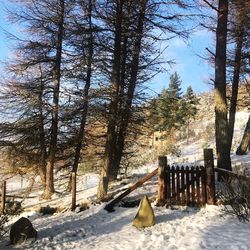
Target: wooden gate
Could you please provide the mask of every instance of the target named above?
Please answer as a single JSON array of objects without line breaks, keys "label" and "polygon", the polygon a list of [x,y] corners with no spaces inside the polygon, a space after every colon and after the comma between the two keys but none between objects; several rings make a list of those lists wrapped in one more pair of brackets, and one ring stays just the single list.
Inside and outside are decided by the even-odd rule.
[{"label": "wooden gate", "polygon": [[200,206],[207,204],[215,204],[214,170],[213,159],[213,154],[211,150],[204,150],[204,159],[205,165],[197,167],[193,166],[171,166],[167,165],[167,157],[163,156],[159,157],[158,178],[158,205],[164,205],[166,204],[171,205],[177,205]]},{"label": "wooden gate", "polygon": [[183,167],[175,166],[170,166],[168,165],[165,169],[165,174],[164,178],[166,178],[166,196],[165,198],[168,204],[183,205],[193,206],[196,205],[202,205],[206,204],[206,172],[205,167],[191,167],[185,166],[187,167],[181,166]]}]

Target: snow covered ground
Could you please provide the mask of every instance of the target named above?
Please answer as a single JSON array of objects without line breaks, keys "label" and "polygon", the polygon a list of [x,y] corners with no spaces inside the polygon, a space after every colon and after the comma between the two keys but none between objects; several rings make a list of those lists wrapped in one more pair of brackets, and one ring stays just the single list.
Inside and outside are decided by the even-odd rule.
[{"label": "snow covered ground", "polygon": [[79,213],[69,212],[52,216],[47,216],[43,217],[36,214],[31,215],[30,218],[39,233],[38,240],[34,242],[29,242],[23,245],[16,247],[26,249],[103,249],[107,250],[120,249],[149,249],[191,249],[193,250],[198,249],[250,249],[250,242],[249,238],[250,230],[250,223],[241,223],[229,216],[225,216],[220,207],[210,206],[200,209],[180,207],[174,210],[164,208],[154,207],[154,211],[156,216],[156,226],[139,230],[132,226],[132,221],[136,213],[137,208],[117,208],[114,213],[107,213],[102,206],[95,206],[89,210]]},{"label": "snow covered ground", "polygon": [[[132,250],[147,249],[190,249],[194,250],[203,249],[233,249],[245,250],[250,249],[250,223],[244,223],[240,222],[234,217],[225,213],[223,206],[207,206],[203,208],[177,207],[168,208],[152,206],[156,217],[156,225],[152,227],[140,230],[132,226],[132,222],[137,212],[137,208],[132,208],[116,207],[114,213],[109,213],[103,209],[106,204],[92,204],[90,209],[80,212],[74,212],[68,211],[51,215],[43,215],[33,211],[28,211],[12,219],[12,223],[22,216],[29,218],[38,232],[38,240],[30,240],[21,245],[9,246],[7,238],[0,243],[0,249],[75,249],[103,249],[107,250],[120,249]],[[97,183],[96,175],[88,175],[79,181],[78,191],[78,202],[85,201],[89,198],[93,198],[96,192],[96,184],[93,188],[94,183]],[[141,198],[146,194],[151,196],[157,193],[157,180],[153,179],[142,187],[131,193],[130,198]],[[70,195],[61,197],[55,195],[54,200],[51,201],[50,206],[70,205]],[[153,164],[140,169],[141,174],[146,173],[156,166]],[[86,177],[90,186],[86,186]],[[31,200],[27,206],[30,210]],[[35,202],[39,202],[37,199],[31,199]],[[121,190],[128,186],[124,185]]]},{"label": "snow covered ground", "polygon": [[[207,206],[203,208],[177,207],[170,208],[158,207],[152,204],[156,218],[156,222],[155,226],[139,230],[132,226],[132,222],[137,212],[137,208],[133,208],[115,207],[115,212],[109,213],[103,209],[106,204],[91,204],[89,209],[81,212],[72,212],[67,209],[60,213],[56,213],[52,215],[43,215],[37,212],[39,207],[48,205],[66,208],[70,208],[71,196],[63,192],[55,194],[53,198],[49,203],[38,199],[42,191],[37,182],[35,187],[29,198],[22,203],[26,211],[11,219],[10,224],[14,222],[19,218],[23,216],[29,218],[38,232],[38,240],[30,240],[21,245],[9,246],[8,236],[0,242],[0,249],[83,249],[87,250],[92,249],[116,250],[123,249],[127,250],[152,249],[167,249],[171,250],[178,249],[188,250],[209,249],[246,250],[250,249],[250,223],[245,223],[239,222],[237,218],[225,213],[223,206]],[[96,193],[98,181],[98,175],[94,174],[84,174],[77,177],[77,203],[87,203],[94,199]],[[200,165],[202,161],[202,145],[205,141],[201,140],[183,147],[181,158],[169,158],[169,163],[182,162],[190,162]],[[157,167],[156,163],[152,163],[135,170],[131,172],[133,179],[124,180],[120,183],[115,184],[112,189],[113,191],[122,190],[142,176],[148,173]],[[129,199],[139,199],[146,195],[150,197],[154,196],[157,192],[157,179],[155,178],[129,195]],[[21,188],[26,188],[30,182],[16,178],[11,180],[6,188],[10,191],[14,191]],[[239,157],[234,155],[232,157],[234,162],[250,169],[250,156],[248,155]],[[57,183],[61,185],[66,181],[62,179],[62,183]]]}]

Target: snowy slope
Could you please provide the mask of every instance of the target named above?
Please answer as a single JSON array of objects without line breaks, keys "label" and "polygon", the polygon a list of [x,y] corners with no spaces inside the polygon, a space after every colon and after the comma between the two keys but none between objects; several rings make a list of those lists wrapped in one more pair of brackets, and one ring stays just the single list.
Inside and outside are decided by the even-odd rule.
[{"label": "snowy slope", "polygon": [[[50,203],[38,199],[42,191],[37,184],[31,194],[34,198],[26,199],[23,204],[26,210],[21,215],[14,217],[10,223],[14,222],[21,216],[29,217],[38,232],[38,239],[28,241],[21,245],[9,246],[7,237],[0,244],[0,249],[98,249],[110,250],[117,249],[133,250],[146,249],[172,249],[194,250],[203,249],[240,249],[245,250],[250,249],[250,223],[240,223],[237,218],[225,213],[223,206],[207,206],[200,209],[196,208],[178,207],[169,208],[152,206],[156,217],[156,225],[153,227],[139,230],[132,226],[132,221],[137,212],[137,208],[130,208],[116,207],[115,213],[108,213],[103,209],[106,204],[92,204],[90,209],[78,213],[69,211],[52,215],[43,215],[36,212],[39,206],[61,206],[66,208],[70,208],[71,196],[63,192],[56,194]],[[168,157],[170,163],[181,162],[187,162],[199,165],[202,163],[202,144],[209,143],[211,147],[215,147],[212,141],[207,142],[201,139],[188,145],[182,145],[182,154],[180,158]],[[77,203],[84,202],[91,200],[95,197],[98,181],[98,175],[94,174],[85,174],[78,177],[77,198]],[[140,199],[146,194],[151,197],[157,193],[157,179],[155,178],[131,194],[129,198]],[[135,175],[132,182],[156,168],[157,164],[152,163],[135,170],[130,173]],[[235,166],[238,164],[250,169],[250,156],[248,155],[239,157],[235,155],[231,155]],[[237,139],[241,137],[242,129],[247,118],[247,113],[238,114],[236,129]],[[21,189],[20,179],[16,178],[9,183],[9,190]],[[124,185],[117,183],[112,190],[124,189],[130,184]],[[25,179],[21,187],[24,188],[29,184]]]},{"label": "snowy slope", "polygon": [[[241,223],[235,217],[225,214],[223,206],[211,206],[207,205],[205,208],[173,207],[172,209],[163,207],[157,207],[153,205],[154,212],[156,217],[156,225],[153,227],[139,230],[132,226],[132,221],[137,212],[137,208],[130,208],[116,207],[115,212],[109,213],[103,209],[105,204],[99,205],[92,205],[90,209],[78,213],[69,211],[52,215],[45,216],[33,211],[23,213],[19,217],[24,216],[29,217],[35,227],[38,231],[38,237],[37,241],[32,240],[28,241],[24,244],[15,246],[5,246],[9,243],[7,239],[0,243],[0,249],[10,249],[14,248],[21,249],[101,249],[109,250],[117,249],[172,249],[190,249],[194,250],[203,249],[250,249],[250,223]],[[151,196],[157,192],[157,180],[153,179],[130,195],[130,198],[142,198],[145,193]],[[95,194],[96,188],[91,187],[79,192],[78,193],[78,200],[85,200]],[[69,196],[57,200],[57,205],[64,203],[67,204],[71,197]],[[146,172],[150,166],[144,169]],[[92,185],[95,179],[95,175],[92,181]],[[17,220],[18,216],[12,220]]]},{"label": "snowy slope", "polygon": [[131,223],[136,213],[136,208],[117,208],[114,213],[107,213],[102,206],[96,206],[88,211],[77,214],[70,212],[48,217],[43,217],[31,216],[34,226],[39,230],[39,239],[35,242],[30,242],[18,247],[25,249],[101,249],[109,250],[118,249],[190,249],[250,249],[249,232],[250,234],[250,223],[244,224],[228,216],[224,216],[221,207],[209,206],[201,209],[179,208],[176,210],[154,207],[154,211],[156,216],[156,226],[142,230],[135,229]]}]

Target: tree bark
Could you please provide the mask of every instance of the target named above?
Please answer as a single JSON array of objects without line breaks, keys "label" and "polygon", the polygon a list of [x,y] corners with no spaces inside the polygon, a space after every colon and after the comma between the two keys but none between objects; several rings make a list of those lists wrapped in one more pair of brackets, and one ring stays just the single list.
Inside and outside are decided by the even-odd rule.
[{"label": "tree bark", "polygon": [[229,138],[228,133],[229,129],[228,125],[227,112],[226,85],[226,60],[227,38],[227,30],[228,8],[228,0],[220,0],[219,3],[218,19],[216,33],[216,43],[215,66],[215,133],[216,139],[217,161],[217,166],[224,169],[231,170],[231,164],[230,151],[228,145]]},{"label": "tree bark", "polygon": [[122,115],[121,124],[119,130],[116,146],[116,150],[115,152],[113,168],[112,173],[113,171],[114,178],[116,178],[119,171],[119,168],[124,148],[126,135],[129,122],[131,115],[132,102],[133,100],[137,79],[139,65],[139,61],[141,48],[141,44],[143,33],[144,22],[147,0],[143,0],[138,20],[138,22],[136,30],[136,37],[135,44],[133,50],[133,54],[131,66],[131,71],[128,89],[126,96],[126,101],[124,110],[122,112],[121,117]]},{"label": "tree bark", "polygon": [[113,61],[111,81],[111,100],[109,110],[109,117],[107,131],[105,147],[103,166],[100,178],[97,196],[99,200],[103,200],[107,194],[110,175],[111,167],[113,160],[114,152],[114,148],[116,140],[117,111],[118,105],[118,99],[120,84],[120,76],[121,54],[121,40],[122,30],[123,0],[117,0],[116,3],[115,31],[114,57]]},{"label": "tree bark", "polygon": [[[233,68],[234,67],[232,86],[232,94],[230,102],[229,121],[229,150],[231,151],[233,137],[234,131],[235,118],[237,105],[238,92],[239,84],[240,73],[242,64],[242,53],[243,43],[245,32],[245,25],[244,21],[246,20],[245,17],[245,9],[242,5],[242,9],[238,11],[240,12],[238,18],[239,23],[237,24],[235,37],[236,35],[236,43],[235,56]],[[242,1],[243,6],[244,5],[244,1]]]},{"label": "tree bark", "polygon": [[38,170],[42,183],[45,189],[46,183],[46,159],[47,155],[45,137],[44,122],[44,118],[43,109],[44,105],[43,101],[44,89],[43,75],[41,65],[40,67],[41,79],[40,83],[40,87],[38,99],[39,103],[39,126],[40,144],[40,162],[38,167],[39,169]]},{"label": "tree bark", "polygon": [[242,155],[246,154],[248,149],[250,149],[250,117],[249,115],[248,121],[245,128],[244,132],[243,137],[239,146],[237,149],[236,154],[238,155]]},{"label": "tree bark", "polygon": [[113,159],[110,174],[110,179],[113,180],[117,179],[117,177],[119,170],[119,164],[117,165],[117,161],[119,162],[119,150],[120,138],[119,133],[120,135],[120,129],[122,125],[122,119],[121,115],[123,111],[124,106],[125,90],[127,79],[127,71],[128,65],[127,67],[128,47],[128,37],[129,29],[131,14],[131,3],[130,1],[126,11],[125,22],[123,34],[123,42],[121,52],[121,67],[120,82],[119,95],[118,110],[117,115],[118,113],[120,114],[118,118],[116,134],[116,142],[115,142]]},{"label": "tree bark", "polygon": [[64,25],[64,0],[60,0],[60,12],[58,24],[58,28],[56,48],[55,64],[53,72],[54,81],[53,86],[53,99],[52,112],[51,135],[49,147],[49,151],[48,160],[46,168],[46,185],[45,190],[43,196],[46,199],[50,199],[54,191],[54,178],[53,173],[56,153],[57,151],[57,146],[58,124],[59,102],[60,85],[61,75],[62,48]]},{"label": "tree bark", "polygon": [[[80,127],[77,138],[77,143],[76,143],[74,159],[72,172],[76,173],[74,174],[76,175],[80,158],[80,155],[85,132],[85,127],[87,118],[89,102],[89,90],[91,83],[92,66],[93,56],[93,41],[92,20],[92,0],[89,0],[88,5],[88,17],[89,33],[88,45],[87,66],[87,72],[83,96],[83,104],[81,116],[81,120]],[[72,174],[70,177],[70,181],[68,189],[69,192],[71,190]]]}]

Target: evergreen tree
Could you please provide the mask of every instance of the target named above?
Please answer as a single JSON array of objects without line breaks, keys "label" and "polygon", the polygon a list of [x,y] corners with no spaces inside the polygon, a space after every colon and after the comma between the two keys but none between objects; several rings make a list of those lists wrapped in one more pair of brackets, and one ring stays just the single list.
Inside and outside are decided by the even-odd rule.
[{"label": "evergreen tree", "polygon": [[191,86],[189,86],[186,91],[185,95],[184,96],[183,115],[183,118],[184,116],[187,132],[187,143],[189,142],[190,126],[191,120],[194,118],[198,111],[197,106],[199,104],[199,100],[195,94]]},{"label": "evergreen tree", "polygon": [[186,91],[185,96],[184,94],[185,106],[185,116],[188,117],[194,117],[196,115],[197,111],[197,106],[199,102],[199,101],[193,90],[191,86],[189,86]]},{"label": "evergreen tree", "polygon": [[150,120],[153,121],[155,130],[165,131],[169,131],[169,132],[173,129],[177,129],[184,124],[184,118],[185,114],[183,114],[183,105],[185,105],[181,90],[181,80],[178,74],[176,72],[170,76],[169,88],[167,89],[163,88],[159,96],[152,103],[150,107]]},{"label": "evergreen tree", "polygon": [[178,72],[173,72],[175,73],[170,76],[169,88],[168,89],[169,97],[175,99],[180,99],[182,95],[181,86],[181,81],[180,76],[176,73]]}]

